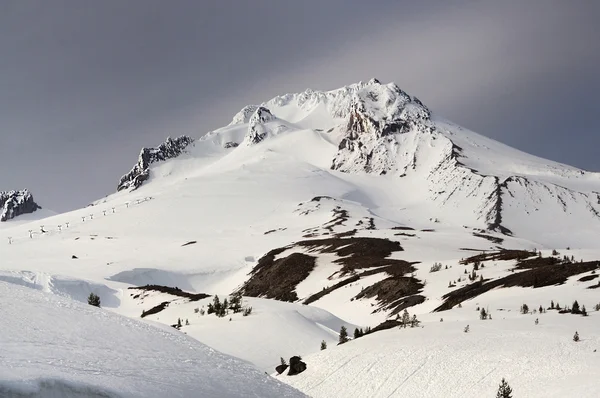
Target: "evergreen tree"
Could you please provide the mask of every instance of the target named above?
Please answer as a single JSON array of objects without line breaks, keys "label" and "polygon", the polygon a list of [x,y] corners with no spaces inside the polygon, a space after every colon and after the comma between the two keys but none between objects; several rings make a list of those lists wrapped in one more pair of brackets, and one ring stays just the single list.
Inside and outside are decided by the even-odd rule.
[{"label": "evergreen tree", "polygon": [[349,341],[347,330],[345,326],[342,326],[340,330],[339,337],[339,341],[338,345],[341,344],[343,344]]},{"label": "evergreen tree", "polygon": [[464,332],[467,333],[470,331],[469,325],[468,325],[464,328]]},{"label": "evergreen tree", "polygon": [[418,321],[417,317],[414,313],[413,316],[410,322],[410,324],[411,328],[418,327],[420,323],[420,321]]},{"label": "evergreen tree", "polygon": [[405,327],[404,328],[408,327],[408,326],[410,322],[410,316],[407,310],[405,309],[402,316],[401,323],[401,327]]},{"label": "evergreen tree", "polygon": [[512,398],[512,389],[508,384],[504,378],[503,378],[498,390],[496,397],[497,398]]},{"label": "evergreen tree", "polygon": [[283,357],[280,357],[280,362],[282,366],[287,366],[287,363]]},{"label": "evergreen tree", "polygon": [[214,312],[218,317],[221,311],[221,303],[219,298],[216,294],[213,300],[213,304]]},{"label": "evergreen tree", "polygon": [[486,320],[488,317],[486,310],[483,308],[481,308],[480,313],[480,319],[482,320]]},{"label": "evergreen tree", "polygon": [[230,295],[229,302],[229,309],[230,309],[235,313],[233,314],[238,313],[242,311],[242,296],[240,292],[237,292]]},{"label": "evergreen tree", "polygon": [[355,328],[354,335],[354,339],[356,339],[360,337],[361,337],[360,332],[358,328]]},{"label": "evergreen tree", "polygon": [[529,308],[527,304],[523,304],[521,308],[521,312],[522,314],[526,314],[529,313]]},{"label": "evergreen tree", "polygon": [[89,293],[91,294],[88,297],[88,304],[93,306],[100,307],[101,305],[100,297],[97,295],[93,293]]},{"label": "evergreen tree", "polygon": [[555,308],[555,305],[553,300],[551,300],[551,304],[550,308],[553,309]]},{"label": "evergreen tree", "polygon": [[576,330],[574,337],[573,336],[573,341],[578,342],[580,341],[579,335],[577,331]]},{"label": "evergreen tree", "polygon": [[213,304],[211,303],[210,302],[207,306],[207,311],[205,312],[209,315],[215,313],[215,309]]},{"label": "evergreen tree", "polygon": [[581,313],[580,312],[580,308],[579,304],[577,300],[576,299],[573,303],[571,312],[575,314]]},{"label": "evergreen tree", "polygon": [[178,328],[181,328],[182,327],[182,323],[180,318],[178,318],[177,325]]},{"label": "evergreen tree", "polygon": [[327,342],[326,344],[325,340],[322,340],[321,344],[320,349],[323,350],[327,349]]},{"label": "evergreen tree", "polygon": [[538,325],[539,324],[539,320],[540,319],[536,318],[535,323],[535,325]]},{"label": "evergreen tree", "polygon": [[585,305],[583,305],[581,310],[581,314],[584,316],[588,316],[587,311],[585,307]]},{"label": "evergreen tree", "polygon": [[544,310],[542,306],[540,304],[539,311],[538,309],[539,313],[543,313]]}]

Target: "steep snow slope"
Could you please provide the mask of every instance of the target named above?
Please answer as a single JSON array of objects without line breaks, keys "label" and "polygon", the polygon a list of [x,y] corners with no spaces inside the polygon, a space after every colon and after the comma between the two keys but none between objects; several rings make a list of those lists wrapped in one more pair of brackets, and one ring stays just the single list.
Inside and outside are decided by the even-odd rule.
[{"label": "steep snow slope", "polygon": [[5,397],[178,397],[204,396],[221,397],[300,397],[304,395],[270,378],[244,362],[222,354],[169,328],[161,328],[112,314],[107,311],[15,285],[0,282],[0,294],[3,298],[0,314],[3,321],[0,325],[0,349],[2,353],[0,360],[0,396]]}]

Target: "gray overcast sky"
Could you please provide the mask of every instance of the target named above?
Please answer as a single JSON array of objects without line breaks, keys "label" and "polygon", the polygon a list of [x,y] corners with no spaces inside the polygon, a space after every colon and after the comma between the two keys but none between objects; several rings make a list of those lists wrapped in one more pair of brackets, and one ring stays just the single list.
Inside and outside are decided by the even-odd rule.
[{"label": "gray overcast sky", "polygon": [[246,104],[261,102],[279,94],[314,89],[331,89],[373,77],[385,82],[395,81],[401,88],[418,97],[440,115],[473,130],[533,154],[600,172],[600,134],[596,117],[600,110],[600,2],[595,0],[416,1],[308,0],[166,0],[1,0],[0,11],[0,190],[29,188],[41,205],[59,212],[82,206],[115,190],[118,179],[132,167],[142,146],[156,146],[169,135],[189,134],[196,137],[225,124]]}]

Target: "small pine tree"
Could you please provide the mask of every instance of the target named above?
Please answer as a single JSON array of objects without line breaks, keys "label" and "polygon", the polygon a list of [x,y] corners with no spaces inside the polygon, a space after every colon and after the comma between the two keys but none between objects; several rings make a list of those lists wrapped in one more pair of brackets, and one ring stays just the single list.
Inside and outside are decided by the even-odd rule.
[{"label": "small pine tree", "polygon": [[480,319],[483,320],[487,320],[488,316],[488,315],[485,309],[483,308],[481,308],[480,313]]},{"label": "small pine tree", "polygon": [[554,309],[555,307],[554,301],[552,300],[551,299],[551,304],[550,309]]},{"label": "small pine tree", "polygon": [[405,328],[408,327],[408,326],[410,322],[410,316],[407,310],[405,309],[402,316],[401,323],[401,327]]},{"label": "small pine tree", "polygon": [[287,363],[283,357],[280,357],[280,362],[282,366],[287,366]]},{"label": "small pine tree", "polygon": [[221,303],[219,298],[216,294],[213,300],[213,305],[214,311],[217,315],[220,313],[221,307]]},{"label": "small pine tree", "polygon": [[540,305],[539,309],[538,310],[539,313],[543,313],[544,310],[542,306]]},{"label": "small pine tree", "polygon": [[322,340],[321,344],[320,349],[323,350],[327,349],[327,342],[326,344],[325,340]]},{"label": "small pine tree", "polygon": [[577,314],[580,313],[580,308],[579,304],[577,300],[576,299],[573,303],[571,311],[573,314]]},{"label": "small pine tree", "polygon": [[504,378],[503,378],[500,385],[497,393],[496,398],[512,398],[512,389],[508,384]]},{"label": "small pine tree", "polygon": [[420,322],[415,314],[414,313],[412,319],[411,317],[410,326],[412,328],[414,328],[419,326]]},{"label": "small pine tree", "polygon": [[587,311],[585,305],[583,305],[581,311],[581,315],[584,316],[588,316]]},{"label": "small pine tree", "polygon": [[182,319],[178,318],[177,325],[178,328],[181,328],[182,324],[181,320]]},{"label": "small pine tree", "polygon": [[360,337],[360,332],[358,328],[355,328],[354,333],[354,339],[356,339]]},{"label": "small pine tree", "polygon": [[343,344],[349,341],[347,330],[345,326],[342,326],[340,330],[339,337],[339,341],[338,345],[341,344]]},{"label": "small pine tree", "polygon": [[575,342],[579,342],[580,340],[580,338],[578,332],[576,331],[573,337],[573,341]]},{"label": "small pine tree", "polygon": [[538,325],[539,324],[539,320],[540,319],[536,318],[535,323],[535,325]]},{"label": "small pine tree", "polygon": [[462,304],[460,302],[458,305],[458,308],[462,308]]},{"label": "small pine tree", "polygon": [[252,312],[252,307],[245,307],[243,310],[243,316],[249,316]]},{"label": "small pine tree", "polygon": [[468,325],[464,328],[464,332],[467,333],[470,331],[469,325]]},{"label": "small pine tree", "polygon": [[523,304],[521,307],[521,312],[522,314],[526,314],[529,313],[529,308],[527,304]]},{"label": "small pine tree", "polygon": [[97,295],[93,293],[89,293],[91,294],[88,297],[88,304],[93,306],[100,307],[101,305],[100,297]]},{"label": "small pine tree", "polygon": [[215,313],[215,308],[213,304],[211,303],[210,302],[207,306],[207,312],[205,312],[209,315]]},{"label": "small pine tree", "polygon": [[189,323],[189,321],[187,318],[185,322],[186,326],[187,326],[191,325]]}]

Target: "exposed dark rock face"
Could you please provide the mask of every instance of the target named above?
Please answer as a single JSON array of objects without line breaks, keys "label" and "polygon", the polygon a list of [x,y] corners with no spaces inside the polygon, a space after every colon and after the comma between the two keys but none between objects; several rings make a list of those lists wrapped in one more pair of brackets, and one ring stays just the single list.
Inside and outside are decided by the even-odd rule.
[{"label": "exposed dark rock face", "polygon": [[277,373],[280,374],[281,374],[287,370],[289,366],[287,365],[285,365],[281,364],[283,365],[278,365],[276,368]]},{"label": "exposed dark rock face", "polygon": [[29,191],[27,189],[19,191],[14,191],[0,192],[0,223],[14,218],[22,214],[32,213],[41,208],[34,200],[33,197]]},{"label": "exposed dark rock face", "polygon": [[262,106],[259,106],[249,120],[249,123],[247,135],[247,139],[249,144],[256,144],[262,141],[267,135],[267,131],[264,126],[264,124],[274,119],[274,117],[270,111],[270,110]]},{"label": "exposed dark rock face", "polygon": [[131,171],[123,176],[118,184],[117,191],[128,189],[138,189],[150,176],[149,166],[154,163],[177,157],[182,154],[187,147],[195,141],[192,138],[184,135],[174,139],[170,137],[163,143],[156,148],[143,148],[139,156],[138,161]]},{"label": "exposed dark rock face", "polygon": [[294,356],[290,358],[289,363],[289,369],[288,376],[291,376],[299,374],[306,370],[307,366],[306,363],[301,360],[301,357],[295,356]]}]

